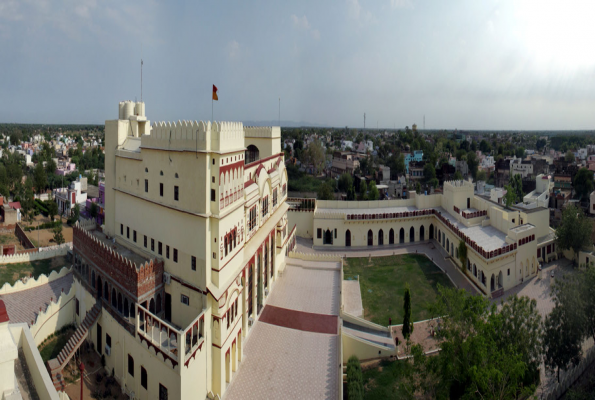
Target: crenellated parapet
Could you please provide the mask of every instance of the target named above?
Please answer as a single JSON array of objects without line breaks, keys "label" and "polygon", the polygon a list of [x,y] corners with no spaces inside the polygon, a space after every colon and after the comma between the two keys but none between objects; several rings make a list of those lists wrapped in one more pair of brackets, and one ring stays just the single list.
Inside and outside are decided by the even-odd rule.
[{"label": "crenellated parapet", "polygon": [[280,138],[280,127],[244,127],[245,137],[254,138]]},{"label": "crenellated parapet", "polygon": [[469,191],[469,190],[473,191],[474,187],[472,183],[468,181],[462,180],[454,180],[452,181],[445,181],[443,187],[444,187],[444,191],[460,192]]},{"label": "crenellated parapet", "polygon": [[158,122],[153,125],[150,134],[141,136],[141,148],[151,148],[172,150],[199,151],[222,151],[243,149],[244,137],[244,130],[242,122],[230,122],[178,121],[176,122]]},{"label": "crenellated parapet", "polygon": [[129,293],[138,298],[144,294],[151,291],[157,287],[162,285],[163,278],[164,264],[162,260],[156,259],[152,259],[137,263],[128,258],[120,253],[120,246],[115,243],[111,244],[107,243],[98,237],[92,232],[82,228],[77,224],[73,229],[73,233],[74,253],[82,257],[86,262],[94,264],[98,270],[102,272],[105,277],[125,287]]}]

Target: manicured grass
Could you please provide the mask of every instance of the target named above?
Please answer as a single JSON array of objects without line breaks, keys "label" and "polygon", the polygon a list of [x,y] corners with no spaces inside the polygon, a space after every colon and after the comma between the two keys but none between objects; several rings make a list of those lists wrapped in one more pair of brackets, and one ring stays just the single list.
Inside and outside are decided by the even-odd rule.
[{"label": "manicured grass", "polygon": [[59,334],[55,337],[48,341],[40,350],[40,354],[44,363],[52,359],[57,357],[70,338],[74,332],[74,328],[70,329],[67,329]]},{"label": "manicured grass", "polygon": [[381,257],[373,257],[370,263],[368,258],[347,258],[344,267],[345,279],[355,278],[358,274],[364,310],[364,318],[378,324],[387,326],[391,317],[393,325],[401,324],[403,319],[403,300],[406,283],[410,286],[412,298],[412,321],[419,321],[431,318],[428,306],[437,299],[437,284],[447,287],[453,286],[448,277],[424,255],[408,254],[404,255]]},{"label": "manicured grass", "polygon": [[364,385],[364,399],[370,400],[400,399],[405,398],[400,391],[399,383],[400,378],[404,373],[406,366],[404,361],[394,361],[382,360],[379,367],[367,369],[363,371]]},{"label": "manicured grass", "polygon": [[28,276],[31,272],[36,279],[39,275],[44,274],[48,276],[55,269],[58,273],[64,266],[68,266],[68,263],[65,257],[57,257],[49,259],[36,261],[26,263],[4,264],[0,266],[0,288],[7,282],[12,285],[19,279]]}]

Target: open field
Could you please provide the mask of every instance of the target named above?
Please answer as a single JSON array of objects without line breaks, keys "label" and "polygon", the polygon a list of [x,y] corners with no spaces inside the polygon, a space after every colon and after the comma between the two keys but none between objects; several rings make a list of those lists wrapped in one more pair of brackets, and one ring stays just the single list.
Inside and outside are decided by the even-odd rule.
[{"label": "open field", "polygon": [[448,287],[453,286],[449,278],[424,255],[410,254],[382,257],[364,258],[347,258],[344,267],[345,279],[355,279],[358,274],[364,310],[364,318],[378,324],[387,326],[391,317],[393,325],[402,324],[403,314],[403,298],[406,285],[409,284],[412,297],[412,321],[418,321],[432,318],[427,306],[437,299],[437,284]]},{"label": "open field", "polygon": [[58,273],[64,266],[68,266],[69,264],[64,256],[25,263],[6,264],[0,265],[0,288],[7,282],[12,285],[15,281],[24,277],[27,277],[31,274],[35,278],[44,273],[47,277],[55,269]]}]

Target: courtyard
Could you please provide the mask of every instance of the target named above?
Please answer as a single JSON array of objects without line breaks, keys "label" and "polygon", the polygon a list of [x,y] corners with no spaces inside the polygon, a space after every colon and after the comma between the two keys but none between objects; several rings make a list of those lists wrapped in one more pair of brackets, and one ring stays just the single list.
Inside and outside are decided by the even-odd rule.
[{"label": "courtyard", "polygon": [[346,258],[344,266],[344,279],[349,280],[359,280],[365,319],[384,326],[388,326],[390,318],[393,325],[402,323],[404,313],[403,306],[403,299],[406,286],[410,287],[412,299],[412,321],[422,321],[436,316],[431,314],[430,305],[436,301],[438,293],[437,286],[453,287],[449,277],[424,255],[420,254],[404,254],[379,257]]},{"label": "courtyard", "polygon": [[18,280],[27,277],[37,278],[42,274],[49,276],[52,271],[59,272],[64,267],[69,267],[70,265],[65,256],[60,256],[47,259],[23,263],[4,264],[0,266],[0,288],[6,283],[13,285]]}]

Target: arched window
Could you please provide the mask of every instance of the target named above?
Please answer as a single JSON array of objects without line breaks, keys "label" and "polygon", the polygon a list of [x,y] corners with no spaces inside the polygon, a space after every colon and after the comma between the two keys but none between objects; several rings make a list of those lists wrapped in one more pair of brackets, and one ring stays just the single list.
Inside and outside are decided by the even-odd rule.
[{"label": "arched window", "polygon": [[156,298],[156,313],[159,314],[161,312],[162,306],[161,304],[162,302],[161,294],[159,293]]},{"label": "arched window", "polygon": [[380,229],[378,235],[378,245],[384,245],[384,236],[383,231],[384,230]]},{"label": "arched window", "polygon": [[145,172],[148,173],[148,168],[145,168]]},{"label": "arched window", "polygon": [[394,244],[394,230],[392,227],[389,232],[389,244]]},{"label": "arched window", "polygon": [[128,299],[126,298],[124,298],[123,312],[124,316],[124,317],[128,318],[129,316],[129,311],[130,311]]},{"label": "arched window", "polygon": [[405,237],[405,233],[404,228],[401,228],[399,234],[399,243],[404,243]]},{"label": "arched window", "polygon": [[120,313],[123,313],[123,303],[122,294],[120,293],[118,293],[117,300],[117,308]]},{"label": "arched window", "polygon": [[91,278],[91,283],[93,287],[95,287],[96,281],[95,273],[93,269],[92,271]]},{"label": "arched window", "polygon": [[425,227],[422,225],[420,228],[420,241],[424,241],[425,239]]},{"label": "arched window", "polygon": [[414,242],[415,240],[415,236],[414,227],[411,227],[410,230],[410,235],[409,233],[410,238],[410,242]]},{"label": "arched window", "polygon": [[368,246],[372,246],[373,244],[373,234],[372,230],[369,230],[368,233]]},{"label": "arched window", "polygon": [[103,291],[102,280],[100,276],[98,276],[97,279],[97,287],[98,297],[101,298],[103,297]]},{"label": "arched window", "polygon": [[130,304],[130,318],[135,318],[135,304],[136,303],[132,302]]},{"label": "arched window", "polygon": [[259,149],[254,145],[249,145],[246,150],[245,153],[245,164],[249,164],[255,161],[259,160]]},{"label": "arched window", "polygon": [[163,176],[163,171],[160,171],[160,176]]},{"label": "arched window", "polygon": [[177,172],[176,174],[175,172],[175,178],[177,179],[179,177]]},{"label": "arched window", "polygon": [[103,290],[104,298],[105,300],[109,300],[109,290],[107,282],[105,282],[104,285],[104,292]]},{"label": "arched window", "polygon": [[154,314],[155,314],[155,301],[153,298],[150,300],[149,307],[149,311]]},{"label": "arched window", "polygon": [[117,298],[115,288],[112,288],[111,297],[111,303],[114,308],[117,308]]},{"label": "arched window", "polygon": [[345,246],[350,247],[351,245],[351,234],[349,228],[345,233]]},{"label": "arched window", "polygon": [[226,257],[228,254],[228,241],[227,234],[224,238],[225,254]]}]

